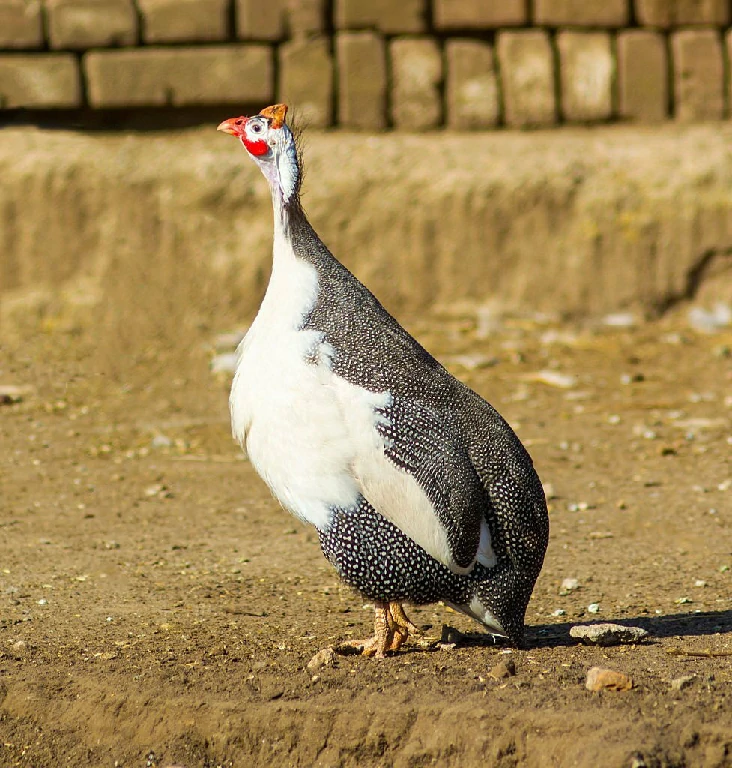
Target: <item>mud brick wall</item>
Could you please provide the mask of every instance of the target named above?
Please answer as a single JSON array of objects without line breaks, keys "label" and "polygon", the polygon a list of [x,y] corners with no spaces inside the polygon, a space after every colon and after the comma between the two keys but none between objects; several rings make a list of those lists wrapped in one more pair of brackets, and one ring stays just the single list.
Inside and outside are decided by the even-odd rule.
[{"label": "mud brick wall", "polygon": [[256,105],[280,101],[292,102],[309,125],[375,130],[391,127],[408,130],[427,130],[444,126],[461,130],[507,127],[532,127],[624,121],[648,123],[672,119],[686,122],[727,119],[732,116],[732,0],[0,0],[0,116],[9,110],[116,110]]}]

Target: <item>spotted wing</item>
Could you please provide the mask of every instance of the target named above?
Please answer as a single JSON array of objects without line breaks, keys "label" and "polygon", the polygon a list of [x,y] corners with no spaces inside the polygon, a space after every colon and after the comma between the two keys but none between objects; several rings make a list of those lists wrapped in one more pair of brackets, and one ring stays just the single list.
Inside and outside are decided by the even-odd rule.
[{"label": "spotted wing", "polygon": [[354,440],[358,447],[352,469],[362,493],[379,513],[392,522],[433,557],[458,574],[471,571],[478,555],[486,507],[490,503],[485,490],[473,467],[458,432],[445,415],[424,401],[391,395],[374,409],[374,439],[369,442]]}]

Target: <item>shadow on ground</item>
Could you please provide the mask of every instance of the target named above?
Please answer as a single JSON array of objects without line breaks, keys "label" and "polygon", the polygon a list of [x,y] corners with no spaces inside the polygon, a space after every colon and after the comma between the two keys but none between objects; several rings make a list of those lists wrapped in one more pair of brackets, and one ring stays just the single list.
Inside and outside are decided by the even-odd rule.
[{"label": "shadow on ground", "polygon": [[[639,616],[631,618],[613,619],[609,621],[567,622],[558,624],[536,625],[527,627],[527,648],[568,647],[582,644],[568,634],[571,628],[579,624],[588,625],[610,623],[626,626],[640,627],[649,633],[648,643],[656,639],[675,637],[702,637],[732,631],[732,610],[675,614],[656,616]],[[443,627],[442,642],[454,642],[465,647],[495,647],[504,645],[500,637],[481,633],[463,633],[451,627]]]}]

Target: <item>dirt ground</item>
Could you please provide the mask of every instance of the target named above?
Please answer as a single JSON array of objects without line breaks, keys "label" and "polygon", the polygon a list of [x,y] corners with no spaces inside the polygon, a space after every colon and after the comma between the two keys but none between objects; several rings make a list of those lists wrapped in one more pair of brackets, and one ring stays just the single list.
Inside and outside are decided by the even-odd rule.
[{"label": "dirt ground", "polygon": [[[340,655],[334,667],[306,668],[313,654],[341,639],[368,634],[373,612],[360,596],[343,587],[319,551],[316,535],[279,509],[229,436],[226,378],[208,372],[211,351],[195,341],[187,358],[141,341],[137,353],[110,367],[116,340],[107,338],[101,355],[93,329],[46,321],[36,334],[3,333],[0,384],[28,388],[0,408],[0,766],[67,766],[501,766],[732,766],[732,334],[700,334],[689,328],[684,313],[635,328],[556,324],[543,318],[506,318],[488,331],[467,311],[414,320],[407,326],[458,375],[491,401],[511,422],[533,455],[549,497],[552,531],[546,562],[527,614],[529,648],[510,651],[470,635],[455,645],[435,645],[445,624],[469,634],[478,627],[440,604],[409,611],[427,637],[382,662]],[[578,645],[568,634],[572,625],[591,621],[616,621],[648,629],[649,642],[603,649]],[[597,665],[627,673],[635,682],[631,691],[591,693],[584,686],[587,669]],[[510,653],[517,674],[496,680],[488,673]],[[562,595],[561,582],[575,577],[580,587]]]}]

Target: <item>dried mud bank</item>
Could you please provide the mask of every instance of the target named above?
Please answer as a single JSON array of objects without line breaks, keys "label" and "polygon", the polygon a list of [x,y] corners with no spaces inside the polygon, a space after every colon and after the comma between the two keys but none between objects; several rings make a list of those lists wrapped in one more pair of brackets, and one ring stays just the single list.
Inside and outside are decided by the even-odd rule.
[{"label": "dried mud bank", "polygon": [[[587,315],[630,309],[653,315],[691,297],[706,301],[728,297],[732,282],[732,125],[714,125],[646,130],[621,127],[529,133],[398,135],[306,134],[305,204],[324,242],[397,313],[466,302],[510,311],[530,309],[562,315]],[[211,128],[164,134],[94,135],[12,128],[0,131],[0,320],[15,323],[37,318],[73,324],[80,315],[92,318],[101,333],[124,339],[148,335],[171,344],[211,327],[221,328],[253,313],[265,287],[270,263],[271,212],[266,186],[236,143],[225,141]]]}]

